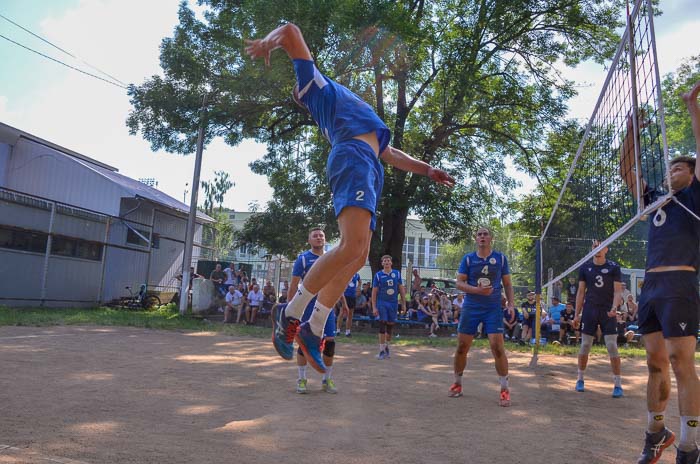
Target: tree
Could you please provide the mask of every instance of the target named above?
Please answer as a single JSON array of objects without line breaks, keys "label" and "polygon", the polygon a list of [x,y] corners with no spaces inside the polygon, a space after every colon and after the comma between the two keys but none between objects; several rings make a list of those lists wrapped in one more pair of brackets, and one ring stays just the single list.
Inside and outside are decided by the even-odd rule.
[{"label": "tree", "polygon": [[[370,262],[376,270],[381,254],[392,254],[400,263],[406,217],[410,210],[420,215],[430,231],[441,233],[443,239],[457,238],[492,214],[514,182],[504,174],[503,154],[508,154],[526,171],[539,177],[541,170],[539,156],[542,134],[558,128],[566,110],[566,100],[575,93],[571,82],[564,81],[554,67],[558,62],[574,65],[584,59],[606,60],[619,42],[615,32],[622,0],[447,0],[433,3],[420,0],[312,0],[304,3],[281,0],[201,0],[208,8],[200,22],[184,2],[179,9],[180,22],[173,37],[164,40],[160,51],[164,77],[156,76],[128,90],[133,108],[127,123],[132,133],[140,131],[153,147],[180,153],[192,152],[196,138],[196,116],[203,94],[209,95],[206,142],[220,135],[232,146],[248,136],[268,145],[268,154],[251,166],[255,172],[267,176],[276,195],[258,225],[273,224],[273,214],[290,214],[299,219],[292,241],[300,244],[308,226],[328,217],[332,206],[324,179],[324,167],[329,147],[314,129],[308,115],[293,104],[290,95],[294,82],[289,61],[276,55],[270,70],[242,58],[242,38],[259,36],[285,21],[298,23],[321,70],[364,97],[393,131],[392,144],[427,162],[446,169],[460,181],[453,192],[429,184],[427,179],[388,168],[371,246]],[[273,243],[261,243],[274,253]],[[253,236],[266,237],[263,230]]]},{"label": "tree", "polygon": [[688,92],[696,81],[700,81],[700,54],[684,61],[676,71],[665,76],[662,85],[662,92],[665,110],[665,117],[668,143],[671,154],[685,154],[694,153],[696,145],[692,130],[690,118],[685,105],[680,97],[682,93]]},{"label": "tree", "polygon": [[214,241],[215,255],[218,257],[228,255],[234,244],[234,230],[233,225],[229,219],[228,214],[224,212],[218,212],[213,214],[216,221],[214,224]]},{"label": "tree", "polygon": [[224,171],[215,171],[215,178],[212,182],[202,181],[201,185],[204,190],[204,203],[203,208],[205,213],[210,215],[212,214],[215,203],[218,203],[219,207],[219,212],[222,212],[224,196],[235,184],[231,181],[228,173]]}]

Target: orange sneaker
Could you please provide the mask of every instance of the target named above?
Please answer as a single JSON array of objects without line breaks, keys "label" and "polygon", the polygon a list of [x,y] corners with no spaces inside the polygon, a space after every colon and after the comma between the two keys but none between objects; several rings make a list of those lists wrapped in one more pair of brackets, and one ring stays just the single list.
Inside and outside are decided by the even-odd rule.
[{"label": "orange sneaker", "polygon": [[507,389],[502,389],[500,393],[500,399],[499,403],[501,407],[507,407],[511,406],[511,402],[509,390]]},{"label": "orange sneaker", "polygon": [[463,396],[462,389],[462,385],[457,383],[453,383],[450,387],[448,393],[448,397],[453,398],[455,398]]}]

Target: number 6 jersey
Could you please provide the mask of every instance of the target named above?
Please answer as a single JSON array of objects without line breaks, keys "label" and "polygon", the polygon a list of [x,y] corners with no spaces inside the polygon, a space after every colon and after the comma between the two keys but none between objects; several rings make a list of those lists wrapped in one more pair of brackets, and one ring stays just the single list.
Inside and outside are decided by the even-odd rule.
[{"label": "number 6 jersey", "polygon": [[583,281],[586,285],[585,300],[584,307],[603,307],[607,310],[612,308],[614,297],[614,282],[621,282],[621,270],[619,265],[607,259],[603,265],[596,265],[592,260],[583,264],[579,270],[579,281]]}]

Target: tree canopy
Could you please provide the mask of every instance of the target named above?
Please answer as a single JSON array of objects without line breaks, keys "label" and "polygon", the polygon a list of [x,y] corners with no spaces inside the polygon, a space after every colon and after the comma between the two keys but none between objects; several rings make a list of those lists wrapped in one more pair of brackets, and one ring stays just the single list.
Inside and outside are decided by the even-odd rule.
[{"label": "tree canopy", "polygon": [[[610,57],[619,39],[615,33],[623,0],[400,0],[311,0],[303,2],[280,0],[199,0],[205,8],[203,21],[183,1],[179,11],[179,22],[172,37],[164,39],[161,48],[162,76],[154,76],[128,90],[133,108],[126,123],[132,133],[140,132],[154,148],[185,154],[194,150],[202,94],[208,95],[205,143],[222,136],[231,147],[248,137],[267,144],[267,155],[252,164],[254,172],[268,176],[275,198],[257,215],[240,239],[259,242],[273,253],[293,254],[304,245],[308,226],[334,222],[330,195],[325,180],[325,161],[330,148],[306,113],[293,104],[291,97],[294,76],[291,64],[282,52],[275,52],[270,70],[243,57],[243,38],[259,38],[283,22],[295,22],[301,29],[320,70],[364,98],[392,130],[392,144],[418,158],[448,171],[460,182],[453,191],[430,184],[427,179],[388,168],[369,260],[376,268],[381,254],[391,254],[399,266],[407,213],[419,214],[428,228],[444,240],[460,238],[503,206],[502,199],[515,183],[505,174],[504,156],[511,156],[517,166],[546,183],[551,179],[542,158],[547,156],[543,135],[563,128],[567,100],[575,93],[572,82],[564,80],[556,68],[562,64],[570,66],[591,58],[601,62]],[[284,239],[264,233],[264,228],[277,224]],[[332,227],[326,233],[331,239],[336,232]]]}]

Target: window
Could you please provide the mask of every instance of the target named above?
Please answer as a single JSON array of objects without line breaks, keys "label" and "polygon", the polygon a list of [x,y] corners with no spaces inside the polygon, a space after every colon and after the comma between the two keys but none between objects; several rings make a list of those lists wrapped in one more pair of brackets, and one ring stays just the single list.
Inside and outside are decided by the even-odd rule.
[{"label": "window", "polygon": [[229,215],[229,219],[231,220],[235,220],[235,213],[230,213]]},{"label": "window", "polygon": [[439,251],[440,249],[438,240],[433,239],[429,241],[428,268],[437,268],[437,258],[439,255]]},{"label": "window", "polygon": [[415,241],[415,237],[405,237],[403,248],[403,257],[402,261],[407,264],[409,260],[413,263],[414,267],[419,264],[415,262],[414,249]]},{"label": "window", "polygon": [[426,257],[427,246],[426,245],[426,239],[422,238],[419,238],[419,249],[418,264],[416,264],[420,267],[428,267],[428,265]]},{"label": "window", "polygon": [[41,253],[45,253],[48,235],[44,233],[0,227],[0,247],[9,249]]},{"label": "window", "polygon": [[[129,244],[136,245],[144,247],[149,247],[148,241],[144,240],[141,236],[146,238],[150,238],[150,233],[146,231],[139,229],[134,229],[128,228],[127,232],[126,243]],[[138,234],[135,232],[137,230]],[[137,235],[139,234],[142,236]]]},{"label": "window", "polygon": [[78,239],[55,236],[52,239],[51,253],[52,255],[100,261],[102,257],[102,251],[103,245],[99,243],[85,241]]}]

